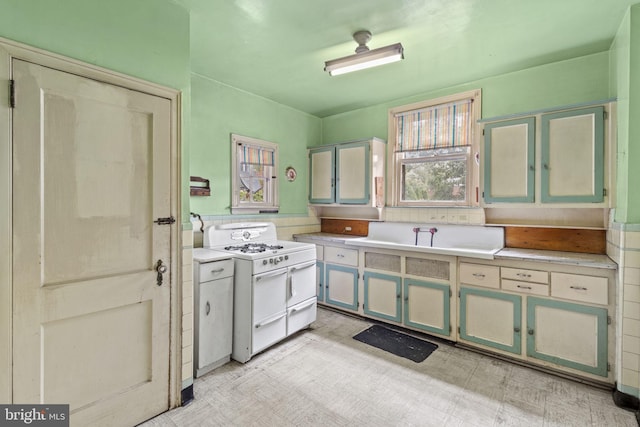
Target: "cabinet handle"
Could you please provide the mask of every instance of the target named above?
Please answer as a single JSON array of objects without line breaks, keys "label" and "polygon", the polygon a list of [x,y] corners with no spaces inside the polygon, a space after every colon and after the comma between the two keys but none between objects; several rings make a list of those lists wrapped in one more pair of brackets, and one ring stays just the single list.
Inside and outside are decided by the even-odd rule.
[{"label": "cabinet handle", "polygon": [[515,327],[514,330],[515,333],[520,333],[521,330],[520,327]]},{"label": "cabinet handle", "polygon": [[534,335],[534,330],[532,329],[528,329],[528,334],[530,335]]},{"label": "cabinet handle", "polygon": [[548,164],[543,164],[543,168],[546,170],[550,169],[549,168]]},{"label": "cabinet handle", "polygon": [[408,302],[408,296],[405,296],[404,301],[407,302]]},{"label": "cabinet handle", "polygon": [[207,300],[205,307],[205,312],[207,316],[209,315],[211,308],[210,304]]},{"label": "cabinet handle", "polygon": [[518,285],[516,286],[521,289],[526,289],[530,290],[533,289],[529,286],[526,286]]},{"label": "cabinet handle", "polygon": [[336,256],[338,258],[343,258],[346,256],[343,254],[338,253]]},{"label": "cabinet handle", "polygon": [[211,273],[214,274],[220,273],[224,271],[224,268],[219,268],[217,269],[211,270]]},{"label": "cabinet handle", "polygon": [[531,274],[519,273],[515,274],[519,277],[524,278],[531,278],[532,276]]},{"label": "cabinet handle", "polygon": [[589,288],[577,286],[570,286],[570,288],[576,290],[587,291],[588,289]]},{"label": "cabinet handle", "polygon": [[534,171],[535,169],[534,165],[530,165],[529,168],[531,171]]},{"label": "cabinet handle", "polygon": [[256,329],[258,329],[265,326],[275,322],[281,319],[286,316],[286,313],[284,313],[284,314],[257,324],[255,326]]},{"label": "cabinet handle", "polygon": [[397,299],[400,299],[401,298],[401,294],[399,292],[397,295]]},{"label": "cabinet handle", "polygon": [[477,278],[485,278],[485,274],[479,273],[473,273],[472,275]]}]

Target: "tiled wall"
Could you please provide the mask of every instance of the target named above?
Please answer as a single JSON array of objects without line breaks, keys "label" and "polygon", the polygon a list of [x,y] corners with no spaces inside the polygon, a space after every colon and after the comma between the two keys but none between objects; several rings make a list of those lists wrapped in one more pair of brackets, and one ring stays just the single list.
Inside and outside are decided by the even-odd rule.
[{"label": "tiled wall", "polygon": [[480,208],[386,208],[384,212],[384,220],[392,222],[434,223],[463,224],[481,225],[485,224],[485,218],[484,209]]},{"label": "tiled wall", "polygon": [[182,390],[190,386],[193,382],[193,330],[194,326],[193,311],[193,263],[192,259],[193,245],[193,232],[191,227],[183,227],[182,236],[182,378]]},{"label": "tiled wall", "polygon": [[640,397],[640,224],[623,224],[611,223],[607,236],[607,253],[618,265],[618,285],[616,293],[616,300],[618,325],[622,325],[616,333],[617,357],[617,369],[616,378],[618,390],[635,397]]}]

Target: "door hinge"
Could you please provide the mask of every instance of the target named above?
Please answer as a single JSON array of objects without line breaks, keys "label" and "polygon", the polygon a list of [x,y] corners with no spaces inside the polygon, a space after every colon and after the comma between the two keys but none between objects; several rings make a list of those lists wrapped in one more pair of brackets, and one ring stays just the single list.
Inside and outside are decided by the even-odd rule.
[{"label": "door hinge", "polygon": [[457,330],[458,334],[460,334],[460,328],[458,325]]},{"label": "door hinge", "polygon": [[482,130],[482,134],[484,137],[485,133],[485,129]]},{"label": "door hinge", "polygon": [[611,316],[607,316],[607,324],[610,325],[612,324],[612,320]]},{"label": "door hinge", "polygon": [[13,80],[9,80],[9,98],[10,108],[15,108],[15,80],[11,79]]},{"label": "door hinge", "polygon": [[606,197],[607,195],[607,189],[605,188],[603,188],[603,196]]},{"label": "door hinge", "polygon": [[153,222],[159,225],[170,225],[175,223],[176,221],[174,217],[172,216],[169,217],[159,218]]},{"label": "door hinge", "polygon": [[451,299],[452,295],[452,291],[453,290],[449,289],[449,296]]},{"label": "door hinge", "polygon": [[449,334],[451,334],[452,330],[452,328],[450,324],[448,330],[449,328]]},{"label": "door hinge", "polygon": [[458,293],[458,298],[462,297],[461,296],[461,292],[459,290],[458,292],[457,295]]},{"label": "door hinge", "polygon": [[610,372],[611,370],[611,365],[608,361],[607,366],[607,371]]},{"label": "door hinge", "polygon": [[608,113],[607,111],[603,111],[603,119],[606,120],[608,119]]}]

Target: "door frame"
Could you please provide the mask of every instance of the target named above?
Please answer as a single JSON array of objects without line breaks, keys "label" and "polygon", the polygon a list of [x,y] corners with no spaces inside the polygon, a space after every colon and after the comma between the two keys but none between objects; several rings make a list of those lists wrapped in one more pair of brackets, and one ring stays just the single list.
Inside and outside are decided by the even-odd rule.
[{"label": "door frame", "polygon": [[0,402],[13,402],[12,361],[12,210],[12,112],[9,103],[9,84],[4,84],[12,79],[11,59],[20,59],[87,78],[168,99],[171,103],[170,158],[171,166],[170,213],[177,221],[171,226],[170,249],[171,253],[170,278],[170,339],[169,388],[169,409],[181,405],[181,388],[182,360],[181,341],[182,320],[181,305],[177,302],[182,301],[182,239],[180,209],[179,203],[181,199],[180,172],[181,98],[180,91],[135,78],[130,76],[12,41],[0,37],[0,120]]}]

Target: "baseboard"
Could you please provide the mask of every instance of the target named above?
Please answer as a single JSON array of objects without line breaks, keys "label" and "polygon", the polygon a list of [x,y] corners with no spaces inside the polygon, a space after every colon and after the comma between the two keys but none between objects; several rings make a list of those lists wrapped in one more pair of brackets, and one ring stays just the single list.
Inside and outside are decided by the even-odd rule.
[{"label": "baseboard", "polygon": [[187,387],[181,390],[181,406],[185,406],[190,403],[194,398],[193,388],[193,384],[192,384]]}]

